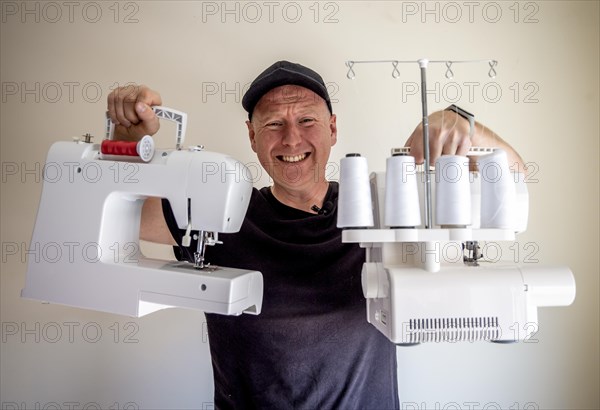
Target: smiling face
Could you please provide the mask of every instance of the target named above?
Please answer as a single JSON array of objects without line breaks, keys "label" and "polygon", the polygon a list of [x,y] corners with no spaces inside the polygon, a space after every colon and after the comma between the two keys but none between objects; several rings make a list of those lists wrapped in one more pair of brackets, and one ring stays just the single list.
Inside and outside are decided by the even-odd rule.
[{"label": "smiling face", "polygon": [[254,109],[251,121],[247,121],[251,146],[262,165],[274,181],[274,188],[297,192],[311,192],[325,183],[325,169],[332,147],[337,141],[336,117],[330,113],[324,100],[312,91],[302,87],[291,85],[285,85],[271,90],[262,97]]}]

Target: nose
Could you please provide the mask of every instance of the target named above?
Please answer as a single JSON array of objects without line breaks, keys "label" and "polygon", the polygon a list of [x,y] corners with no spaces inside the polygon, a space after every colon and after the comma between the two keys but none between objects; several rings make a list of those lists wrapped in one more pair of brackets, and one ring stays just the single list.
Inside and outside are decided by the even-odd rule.
[{"label": "nose", "polygon": [[293,147],[300,145],[302,140],[301,131],[295,125],[289,125],[284,131],[284,135],[282,139],[282,144],[286,146]]}]

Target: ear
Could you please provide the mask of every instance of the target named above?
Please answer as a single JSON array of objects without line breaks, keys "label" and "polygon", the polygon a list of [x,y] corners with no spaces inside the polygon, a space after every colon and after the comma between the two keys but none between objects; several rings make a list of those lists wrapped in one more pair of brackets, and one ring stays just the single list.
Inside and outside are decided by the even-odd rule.
[{"label": "ear", "polygon": [[253,125],[251,121],[247,120],[246,123],[248,131],[249,138],[252,150],[255,152],[256,152],[256,148],[255,133]]},{"label": "ear", "polygon": [[335,114],[332,114],[329,121],[329,126],[331,134],[331,146],[335,145],[337,141],[337,125],[336,120],[337,118]]}]

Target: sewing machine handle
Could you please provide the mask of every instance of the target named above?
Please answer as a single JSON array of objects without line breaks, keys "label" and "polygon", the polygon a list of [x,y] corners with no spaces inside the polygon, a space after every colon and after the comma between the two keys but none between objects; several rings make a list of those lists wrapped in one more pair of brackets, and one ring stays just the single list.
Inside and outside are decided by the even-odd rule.
[{"label": "sewing machine handle", "polygon": [[[177,124],[176,133],[176,149],[180,150],[184,141],[187,124],[187,115],[186,113],[162,106],[153,106],[152,109],[157,117],[175,122]],[[112,140],[114,136],[114,124],[111,120],[107,111],[106,116],[106,139]]]}]

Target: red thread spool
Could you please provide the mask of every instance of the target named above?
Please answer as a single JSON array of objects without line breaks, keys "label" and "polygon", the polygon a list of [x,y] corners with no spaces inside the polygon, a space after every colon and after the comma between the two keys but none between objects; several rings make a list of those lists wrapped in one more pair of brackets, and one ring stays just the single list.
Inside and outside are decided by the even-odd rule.
[{"label": "red thread spool", "polygon": [[101,153],[105,155],[130,156],[140,157],[143,161],[147,162],[151,160],[154,153],[154,140],[148,135],[142,138],[139,142],[120,141],[108,140],[103,140],[101,144]]}]

